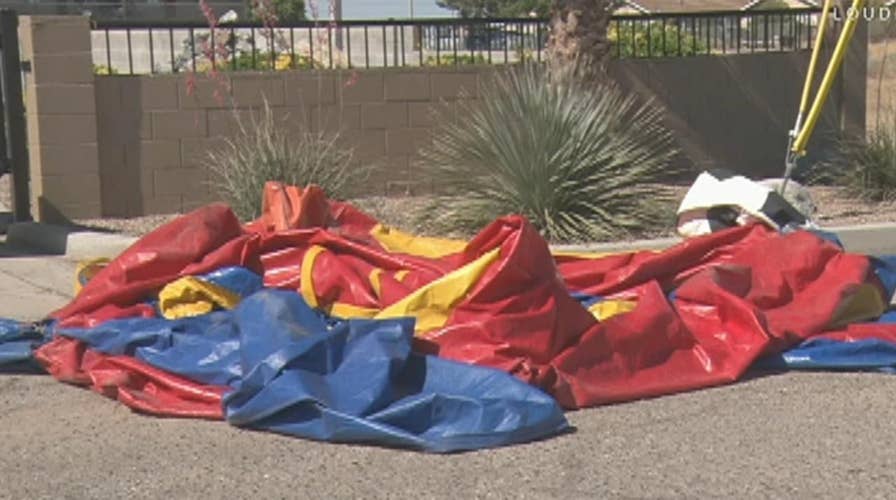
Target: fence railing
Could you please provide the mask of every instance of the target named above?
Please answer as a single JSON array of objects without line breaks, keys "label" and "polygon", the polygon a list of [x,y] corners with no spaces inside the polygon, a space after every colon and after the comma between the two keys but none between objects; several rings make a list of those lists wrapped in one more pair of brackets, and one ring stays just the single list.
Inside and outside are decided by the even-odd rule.
[{"label": "fence railing", "polygon": [[[132,74],[219,70],[223,71],[431,66],[474,64],[511,64],[526,61],[543,61],[549,33],[549,21],[540,19],[454,19],[311,22],[276,27],[239,23],[210,27],[204,24],[188,22],[156,23],[97,21],[92,32],[94,60],[98,72]],[[613,56],[620,58],[676,57],[758,52],[777,52],[807,50],[812,47],[819,20],[820,9],[789,9],[764,11],[737,11],[613,16],[609,28]]]}]

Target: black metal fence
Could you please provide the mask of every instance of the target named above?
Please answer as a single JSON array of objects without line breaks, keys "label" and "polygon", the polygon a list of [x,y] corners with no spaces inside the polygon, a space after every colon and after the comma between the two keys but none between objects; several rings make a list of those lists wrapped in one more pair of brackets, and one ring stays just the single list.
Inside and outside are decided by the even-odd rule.
[{"label": "black metal fence", "polygon": [[[97,72],[132,74],[189,71],[353,68],[490,64],[505,64],[544,60],[549,31],[549,21],[540,19],[454,19],[312,22],[277,27],[240,23],[221,25],[211,29],[207,24],[189,22],[153,23],[110,21],[95,21],[93,35],[94,60]],[[613,45],[612,54],[619,58],[646,58],[808,50],[812,47],[820,16],[820,8],[761,11],[736,11],[639,15],[617,15],[612,18],[608,34]]]},{"label": "black metal fence", "polygon": [[11,197],[14,221],[31,221],[29,178],[29,166],[23,93],[22,86],[22,72],[18,39],[18,18],[14,11],[7,9],[0,9],[0,175],[11,175]]}]

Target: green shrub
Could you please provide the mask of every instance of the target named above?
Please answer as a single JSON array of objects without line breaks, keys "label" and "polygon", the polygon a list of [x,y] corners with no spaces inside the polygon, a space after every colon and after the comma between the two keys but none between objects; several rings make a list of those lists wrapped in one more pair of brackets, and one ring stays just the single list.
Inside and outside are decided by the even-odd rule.
[{"label": "green shrub", "polygon": [[876,128],[870,132],[866,140],[851,140],[841,141],[838,153],[825,171],[854,196],[873,201],[887,201],[896,200],[896,112],[891,110],[887,120],[882,121]]},{"label": "green shrub", "polygon": [[489,223],[493,218],[510,213],[523,213],[551,242],[584,241],[623,236],[630,231],[647,229],[660,224],[657,207],[670,199],[650,184],[670,172],[675,150],[672,136],[661,124],[661,113],[656,107],[638,102],[612,85],[587,83],[571,74],[561,75],[541,66],[523,65],[499,75],[481,90],[481,100],[461,105],[457,120],[444,110],[431,146],[422,151],[424,171],[442,195],[438,224],[448,229],[467,229]]},{"label": "green shrub", "polygon": [[[203,73],[215,71],[259,71],[303,69],[315,69],[331,67],[338,68],[347,66],[347,59],[341,50],[330,51],[319,48],[313,53],[307,48],[289,48],[288,31],[273,29],[272,34],[264,33],[264,42],[275,47],[275,51],[257,49],[257,44],[262,42],[247,34],[232,33],[217,37],[213,45],[209,32],[198,33],[192,38],[183,40],[181,52],[176,56],[174,63],[174,71],[198,72]],[[212,58],[214,53],[216,58],[213,65]]]},{"label": "green shrub", "polygon": [[114,75],[118,74],[118,71],[106,65],[101,65],[93,64],[93,70],[95,75]]},{"label": "green shrub", "polygon": [[459,54],[456,56],[452,54],[445,55],[441,55],[437,58],[436,56],[428,56],[424,61],[423,66],[444,66],[467,65],[488,64],[487,58],[481,54]]},{"label": "green shrub", "polygon": [[238,131],[233,138],[228,138],[221,149],[209,152],[204,163],[212,173],[212,184],[243,220],[255,219],[260,213],[263,187],[267,181],[277,181],[293,185],[303,186],[312,183],[319,185],[332,197],[338,199],[344,198],[354,186],[364,182],[364,170],[352,165],[353,151],[342,146],[339,134],[331,133],[289,130],[277,120],[266,102],[260,113],[253,113],[247,124],[237,116]]},{"label": "green shrub", "polygon": [[[503,57],[496,59],[489,63],[488,58],[481,53],[472,53],[468,54],[459,54],[455,56],[452,54],[445,54],[438,57],[431,55],[424,60],[423,66],[449,66],[472,65],[498,64],[503,63]],[[529,49],[523,50],[518,48],[515,52],[517,60],[509,60],[510,64],[531,63],[536,62],[536,56],[533,50]]]},{"label": "green shrub", "polygon": [[[215,66],[218,71],[267,71],[273,69],[279,71],[295,69],[310,69],[317,68],[318,66],[309,55],[284,53],[273,55],[273,62],[271,52],[256,52],[253,60],[252,53],[240,51],[233,57],[216,61]],[[197,66],[197,70],[205,70],[210,69],[211,65],[210,61],[206,61],[202,68]]]},{"label": "green shrub", "polygon": [[634,31],[630,22],[623,22],[617,27],[616,23],[612,23],[608,30],[608,40],[612,43],[611,53],[620,57],[644,57],[689,56],[699,54],[704,54],[708,51],[706,44],[689,33],[687,26],[682,25],[681,29],[667,21],[664,29],[662,21],[633,21],[634,25]]},{"label": "green shrub", "polygon": [[[279,25],[288,25],[300,22],[305,19],[305,4],[304,0],[246,0],[247,5],[250,13],[249,18],[252,21],[272,21]],[[264,12],[269,9],[272,12]],[[272,15],[274,19],[270,19]]]}]

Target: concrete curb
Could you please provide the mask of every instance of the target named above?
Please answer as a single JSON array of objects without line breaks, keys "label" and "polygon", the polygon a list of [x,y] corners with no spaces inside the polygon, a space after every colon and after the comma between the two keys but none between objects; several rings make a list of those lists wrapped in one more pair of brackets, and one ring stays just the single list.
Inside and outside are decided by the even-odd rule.
[{"label": "concrete curb", "polygon": [[112,258],[118,255],[134,243],[139,238],[112,233],[97,232],[82,228],[62,226],[32,222],[12,223],[7,230],[7,244],[14,247],[27,249],[49,254],[64,255],[69,259],[80,260],[103,257]]},{"label": "concrete curb", "polygon": [[13,214],[7,211],[2,211],[2,207],[0,207],[0,234],[6,234],[10,225],[12,225],[14,222]]},{"label": "concrete curb", "polygon": [[[823,227],[824,231],[836,233],[848,252],[869,255],[881,255],[896,254],[896,223],[877,223],[873,224],[851,226]],[[609,253],[642,250],[657,250],[667,248],[681,242],[681,237],[666,238],[625,242],[616,242],[576,245],[559,245],[552,247],[557,250],[568,251]]]},{"label": "concrete curb", "polygon": [[856,226],[849,226],[826,229],[837,234],[847,251],[854,253],[870,255],[889,255],[896,254],[896,223],[881,223]]},{"label": "concrete curb", "polygon": [[[16,247],[25,248],[43,253],[63,255],[70,259],[77,260],[102,257],[113,258],[137,241],[138,237],[92,231],[81,228],[76,228],[31,222],[10,224],[7,233],[7,244]],[[849,252],[872,255],[896,254],[896,222],[855,226],[832,227],[823,229],[837,234]],[[647,249],[656,250],[670,247],[680,242],[681,238],[674,237],[639,241],[601,243],[581,245],[553,245],[554,250],[567,251],[612,253]]]}]

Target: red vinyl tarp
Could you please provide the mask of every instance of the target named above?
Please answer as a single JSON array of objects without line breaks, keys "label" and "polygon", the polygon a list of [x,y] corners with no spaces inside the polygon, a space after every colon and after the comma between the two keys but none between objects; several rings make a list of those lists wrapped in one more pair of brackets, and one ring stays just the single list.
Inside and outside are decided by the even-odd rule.
[{"label": "red vinyl tarp", "polygon": [[[580,408],[733,382],[761,355],[778,352],[826,330],[879,315],[883,309],[882,291],[866,256],[846,254],[838,246],[803,231],[783,235],[758,225],[736,228],[692,239],[663,252],[640,252],[603,256],[553,256],[547,244],[524,218],[512,216],[495,221],[467,243],[429,241],[400,246],[384,243],[381,227],[372,218],[343,203],[329,201],[319,190],[268,184],[265,195],[265,215],[244,227],[224,205],[210,205],[169,223],[139,241],[88,282],[73,302],[53,314],[63,327],[90,327],[112,318],[154,314],[146,303],[171,281],[229,266],[243,266],[262,275],[266,286],[297,291],[311,304],[335,316],[379,318],[411,315],[417,319],[416,350],[454,360],[501,369],[548,391],[566,408]],[[569,292],[611,300],[635,301],[634,310],[600,321]],[[110,360],[115,370],[130,373],[140,386],[155,374]],[[39,355],[47,366],[60,366],[62,357],[47,345]],[[174,382],[159,380],[154,391],[178,391]],[[80,370],[90,374],[92,365],[81,359]],[[204,396],[215,388],[190,387]]]}]

